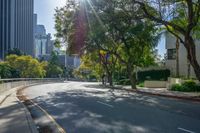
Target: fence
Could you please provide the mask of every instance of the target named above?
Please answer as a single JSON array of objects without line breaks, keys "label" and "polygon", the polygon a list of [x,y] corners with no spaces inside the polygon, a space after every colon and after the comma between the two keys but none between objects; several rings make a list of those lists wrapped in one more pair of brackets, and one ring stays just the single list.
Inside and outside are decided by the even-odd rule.
[{"label": "fence", "polygon": [[55,82],[62,82],[63,80],[64,79],[51,78],[47,78],[43,79],[39,78],[19,78],[17,79],[0,79],[0,94],[2,94],[2,93],[7,91],[13,88],[19,87],[23,87],[36,84],[48,83]]}]

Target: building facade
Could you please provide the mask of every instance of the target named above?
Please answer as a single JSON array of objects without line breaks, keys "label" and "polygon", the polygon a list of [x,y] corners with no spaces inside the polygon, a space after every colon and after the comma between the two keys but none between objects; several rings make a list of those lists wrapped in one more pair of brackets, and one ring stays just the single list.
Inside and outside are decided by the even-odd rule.
[{"label": "building facade", "polygon": [[52,46],[53,48],[52,43],[51,36],[50,32],[49,34],[46,34],[46,30],[44,25],[36,25],[35,34],[35,40],[34,38],[35,46],[35,57],[38,58],[40,56],[47,55],[51,53],[53,49]]},{"label": "building facade", "polygon": [[[177,69],[179,72],[179,76],[183,77],[187,77],[194,78],[196,77],[194,71],[187,58],[187,52],[184,46],[179,41],[178,44],[178,48],[177,45],[177,41],[176,37],[175,37],[171,34],[169,32],[165,32],[165,44],[167,51],[167,55],[165,64],[166,68],[170,69],[171,71],[172,76],[176,76],[177,74]],[[196,56],[199,63],[200,63],[200,40],[195,40],[196,46]]]},{"label": "building facade", "polygon": [[34,0],[0,0],[0,49],[0,59],[4,59],[6,54],[10,48],[11,49],[16,48],[29,55],[34,55],[34,47],[33,22],[34,2]]},{"label": "building facade", "polygon": [[[74,55],[75,56],[62,55],[58,55],[58,60],[59,64],[65,67],[75,69],[79,67],[81,63],[81,61],[79,57]],[[39,60],[40,59],[47,61],[50,61],[51,57],[50,55],[42,55],[44,56],[39,56]]]}]

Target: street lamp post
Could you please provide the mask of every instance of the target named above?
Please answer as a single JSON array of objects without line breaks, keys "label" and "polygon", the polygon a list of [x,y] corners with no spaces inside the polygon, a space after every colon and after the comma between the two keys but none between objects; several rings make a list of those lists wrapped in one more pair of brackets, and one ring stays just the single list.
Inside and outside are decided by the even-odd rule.
[{"label": "street lamp post", "polygon": [[180,76],[179,71],[179,48],[180,46],[178,38],[177,37],[176,44],[176,76],[179,77]]}]

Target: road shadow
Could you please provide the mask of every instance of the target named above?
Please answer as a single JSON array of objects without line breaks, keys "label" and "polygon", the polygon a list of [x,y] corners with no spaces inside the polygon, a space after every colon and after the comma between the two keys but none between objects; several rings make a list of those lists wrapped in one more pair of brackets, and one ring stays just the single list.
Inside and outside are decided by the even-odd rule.
[{"label": "road shadow", "polygon": [[[190,115],[190,117],[200,118],[199,112],[196,108],[200,106],[196,106],[194,110],[188,109],[189,114],[180,111],[176,113],[177,107],[181,106],[181,110],[188,107],[183,108],[184,104],[180,103],[179,102],[179,106],[168,106],[170,101],[165,101],[161,98],[148,96],[144,95],[120,90],[116,90],[105,88],[98,87],[98,85],[91,85],[87,84],[83,86],[91,89],[78,89],[59,92],[54,92],[48,93],[48,96],[43,96],[37,97],[33,100],[37,102],[41,106],[46,109],[48,113],[52,115],[57,121],[67,132],[74,133],[80,132],[83,133],[132,133],[136,132],[139,133],[145,133],[166,132],[168,126],[172,123],[174,127],[178,126],[180,117],[175,117],[171,114],[173,113],[181,115]],[[170,133],[177,132],[176,130],[170,130],[168,129]],[[106,104],[114,106],[112,107],[106,106]],[[167,121],[163,123],[163,119],[167,119]],[[165,127],[167,128],[159,128],[161,127]],[[197,113],[194,115],[190,114]]]},{"label": "road shadow", "polygon": [[25,133],[30,130],[29,128],[27,119],[24,113],[26,112],[23,109],[22,105],[17,102],[19,101],[15,101],[14,103],[13,101],[11,105],[3,106],[0,107],[0,133],[14,133],[18,132],[21,133]]}]

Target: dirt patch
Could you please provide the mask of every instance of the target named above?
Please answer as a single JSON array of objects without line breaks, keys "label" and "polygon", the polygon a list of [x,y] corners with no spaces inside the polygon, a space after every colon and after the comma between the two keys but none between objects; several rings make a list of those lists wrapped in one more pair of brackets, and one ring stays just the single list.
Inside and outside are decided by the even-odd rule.
[{"label": "dirt patch", "polygon": [[39,128],[39,133],[53,133],[52,129],[50,127],[46,126],[43,126]]}]

